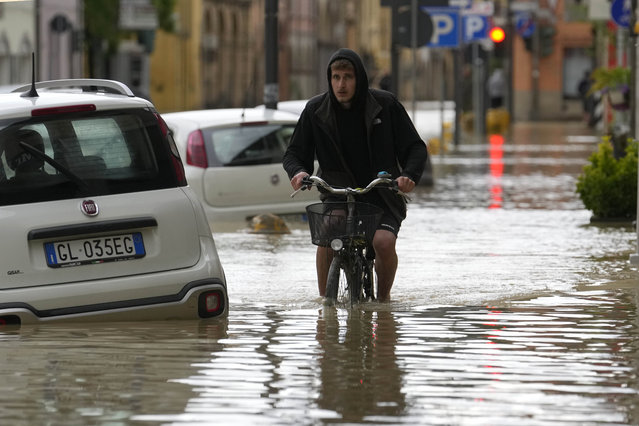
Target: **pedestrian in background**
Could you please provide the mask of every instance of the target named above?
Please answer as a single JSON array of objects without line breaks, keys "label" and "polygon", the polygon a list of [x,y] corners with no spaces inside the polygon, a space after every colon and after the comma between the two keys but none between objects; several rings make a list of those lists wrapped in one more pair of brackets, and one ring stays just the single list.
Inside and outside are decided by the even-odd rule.
[{"label": "pedestrian in background", "polygon": [[593,97],[589,92],[592,85],[592,80],[590,71],[586,70],[581,80],[579,81],[577,90],[579,94],[582,101],[582,106],[584,117],[584,122],[589,122],[592,114],[593,104]]},{"label": "pedestrian in background", "polygon": [[498,108],[502,107],[505,90],[505,82],[503,70],[500,68],[496,68],[492,73],[488,81],[488,91],[490,99],[490,108]]}]

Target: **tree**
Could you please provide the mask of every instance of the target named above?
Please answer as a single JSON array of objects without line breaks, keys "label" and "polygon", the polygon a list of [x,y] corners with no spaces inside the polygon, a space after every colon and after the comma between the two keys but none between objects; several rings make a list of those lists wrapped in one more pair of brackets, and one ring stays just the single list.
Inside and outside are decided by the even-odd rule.
[{"label": "tree", "polygon": [[[131,31],[120,30],[117,25],[120,7],[120,0],[84,0],[85,41],[88,55],[89,77],[94,78],[101,78],[108,77],[110,73],[108,67],[108,57],[116,53],[121,39],[131,36]],[[159,28],[168,32],[174,32],[174,23],[172,17],[176,0],[151,0],[156,10]]]}]

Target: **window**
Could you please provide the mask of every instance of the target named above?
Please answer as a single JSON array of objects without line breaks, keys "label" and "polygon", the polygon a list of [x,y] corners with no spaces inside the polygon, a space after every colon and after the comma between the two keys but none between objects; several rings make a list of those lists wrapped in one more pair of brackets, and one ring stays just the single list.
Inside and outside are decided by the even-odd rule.
[{"label": "window", "polygon": [[211,164],[221,166],[232,166],[269,164],[281,162],[284,154],[294,130],[294,125],[274,125],[244,126],[214,130],[208,134],[209,145],[213,147],[209,160]]},{"label": "window", "polygon": [[[65,114],[37,117],[25,122],[13,123],[0,123],[0,205],[71,198],[82,196],[124,193],[174,187],[177,183],[171,152],[152,112],[143,110],[120,111]],[[36,152],[25,152],[16,135],[32,134],[26,142],[36,148]]]}]

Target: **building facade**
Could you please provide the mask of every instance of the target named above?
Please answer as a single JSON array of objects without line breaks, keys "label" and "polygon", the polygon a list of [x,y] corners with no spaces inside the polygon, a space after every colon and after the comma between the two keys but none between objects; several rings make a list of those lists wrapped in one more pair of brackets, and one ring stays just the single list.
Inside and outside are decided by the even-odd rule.
[{"label": "building facade", "polygon": [[[168,111],[197,108],[256,106],[263,103],[266,59],[265,42],[265,0],[178,0],[176,7],[178,29],[173,33],[158,32],[156,36],[156,48],[151,57],[151,96],[159,109]],[[278,0],[278,79],[280,100],[306,99],[326,89],[325,67],[332,53],[340,47],[350,47],[359,51],[367,66],[373,82],[381,75],[380,70],[388,70],[390,66],[389,52],[390,14],[376,2],[316,0]]]},{"label": "building facade", "polygon": [[36,1],[8,2],[0,3],[0,86],[10,86],[30,82],[32,73],[32,53],[35,53],[37,78],[43,80],[83,76],[82,63],[81,34],[83,26],[82,17],[82,5],[80,0],[40,0]]},{"label": "building facade", "polygon": [[[117,53],[109,61],[109,65],[99,77],[119,79],[152,99],[160,111],[223,107],[255,106],[263,103],[266,61],[265,40],[265,0],[175,0],[175,32],[157,31],[149,15],[150,0],[120,0],[121,7],[136,7],[143,12],[135,19],[117,23],[130,36],[123,36]],[[358,51],[367,67],[371,85],[379,86],[381,79],[391,71],[391,11],[378,0],[278,0],[278,90],[280,100],[306,99],[326,89],[325,67],[330,56],[338,47],[349,47]],[[512,35],[512,99],[514,120],[573,118],[580,113],[576,87],[585,70],[592,69],[610,56],[600,54],[609,46],[594,39],[593,24],[588,15],[588,5],[579,0],[535,0],[537,24],[553,28],[552,50],[536,57],[516,28]],[[31,52],[35,52],[38,80],[87,76],[86,46],[83,42],[84,0],[34,0],[28,1],[0,3],[0,86],[29,82],[31,74]],[[421,48],[413,55],[409,48],[399,50],[398,96],[402,101],[452,99],[465,80],[455,81],[454,50]],[[534,3],[526,0],[512,1],[496,0],[496,10]]]},{"label": "building facade", "polygon": [[567,118],[578,118],[583,114],[577,87],[585,72],[593,70],[597,62],[594,49],[593,24],[587,20],[587,6],[575,0],[540,0],[539,4],[540,8],[532,13],[537,15],[534,24],[547,35],[540,36],[538,52],[531,48],[532,40],[528,40],[515,30],[514,44],[512,60],[513,68],[514,120],[545,120]]},{"label": "building facade", "polygon": [[0,86],[8,86],[29,81],[31,74],[31,52],[36,51],[35,9],[33,3],[0,3]]}]

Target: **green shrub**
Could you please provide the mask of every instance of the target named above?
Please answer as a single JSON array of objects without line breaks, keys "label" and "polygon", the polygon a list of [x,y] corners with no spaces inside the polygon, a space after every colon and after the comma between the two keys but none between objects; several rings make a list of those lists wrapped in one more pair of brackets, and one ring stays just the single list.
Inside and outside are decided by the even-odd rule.
[{"label": "green shrub", "polygon": [[577,179],[577,191],[585,207],[592,212],[595,217],[599,219],[625,218],[632,219],[636,217],[637,203],[637,141],[629,140],[625,150],[626,155],[618,159],[614,157],[610,137],[604,137],[604,141],[598,145],[598,151],[593,153],[589,158],[590,163],[584,167],[583,172]]}]

